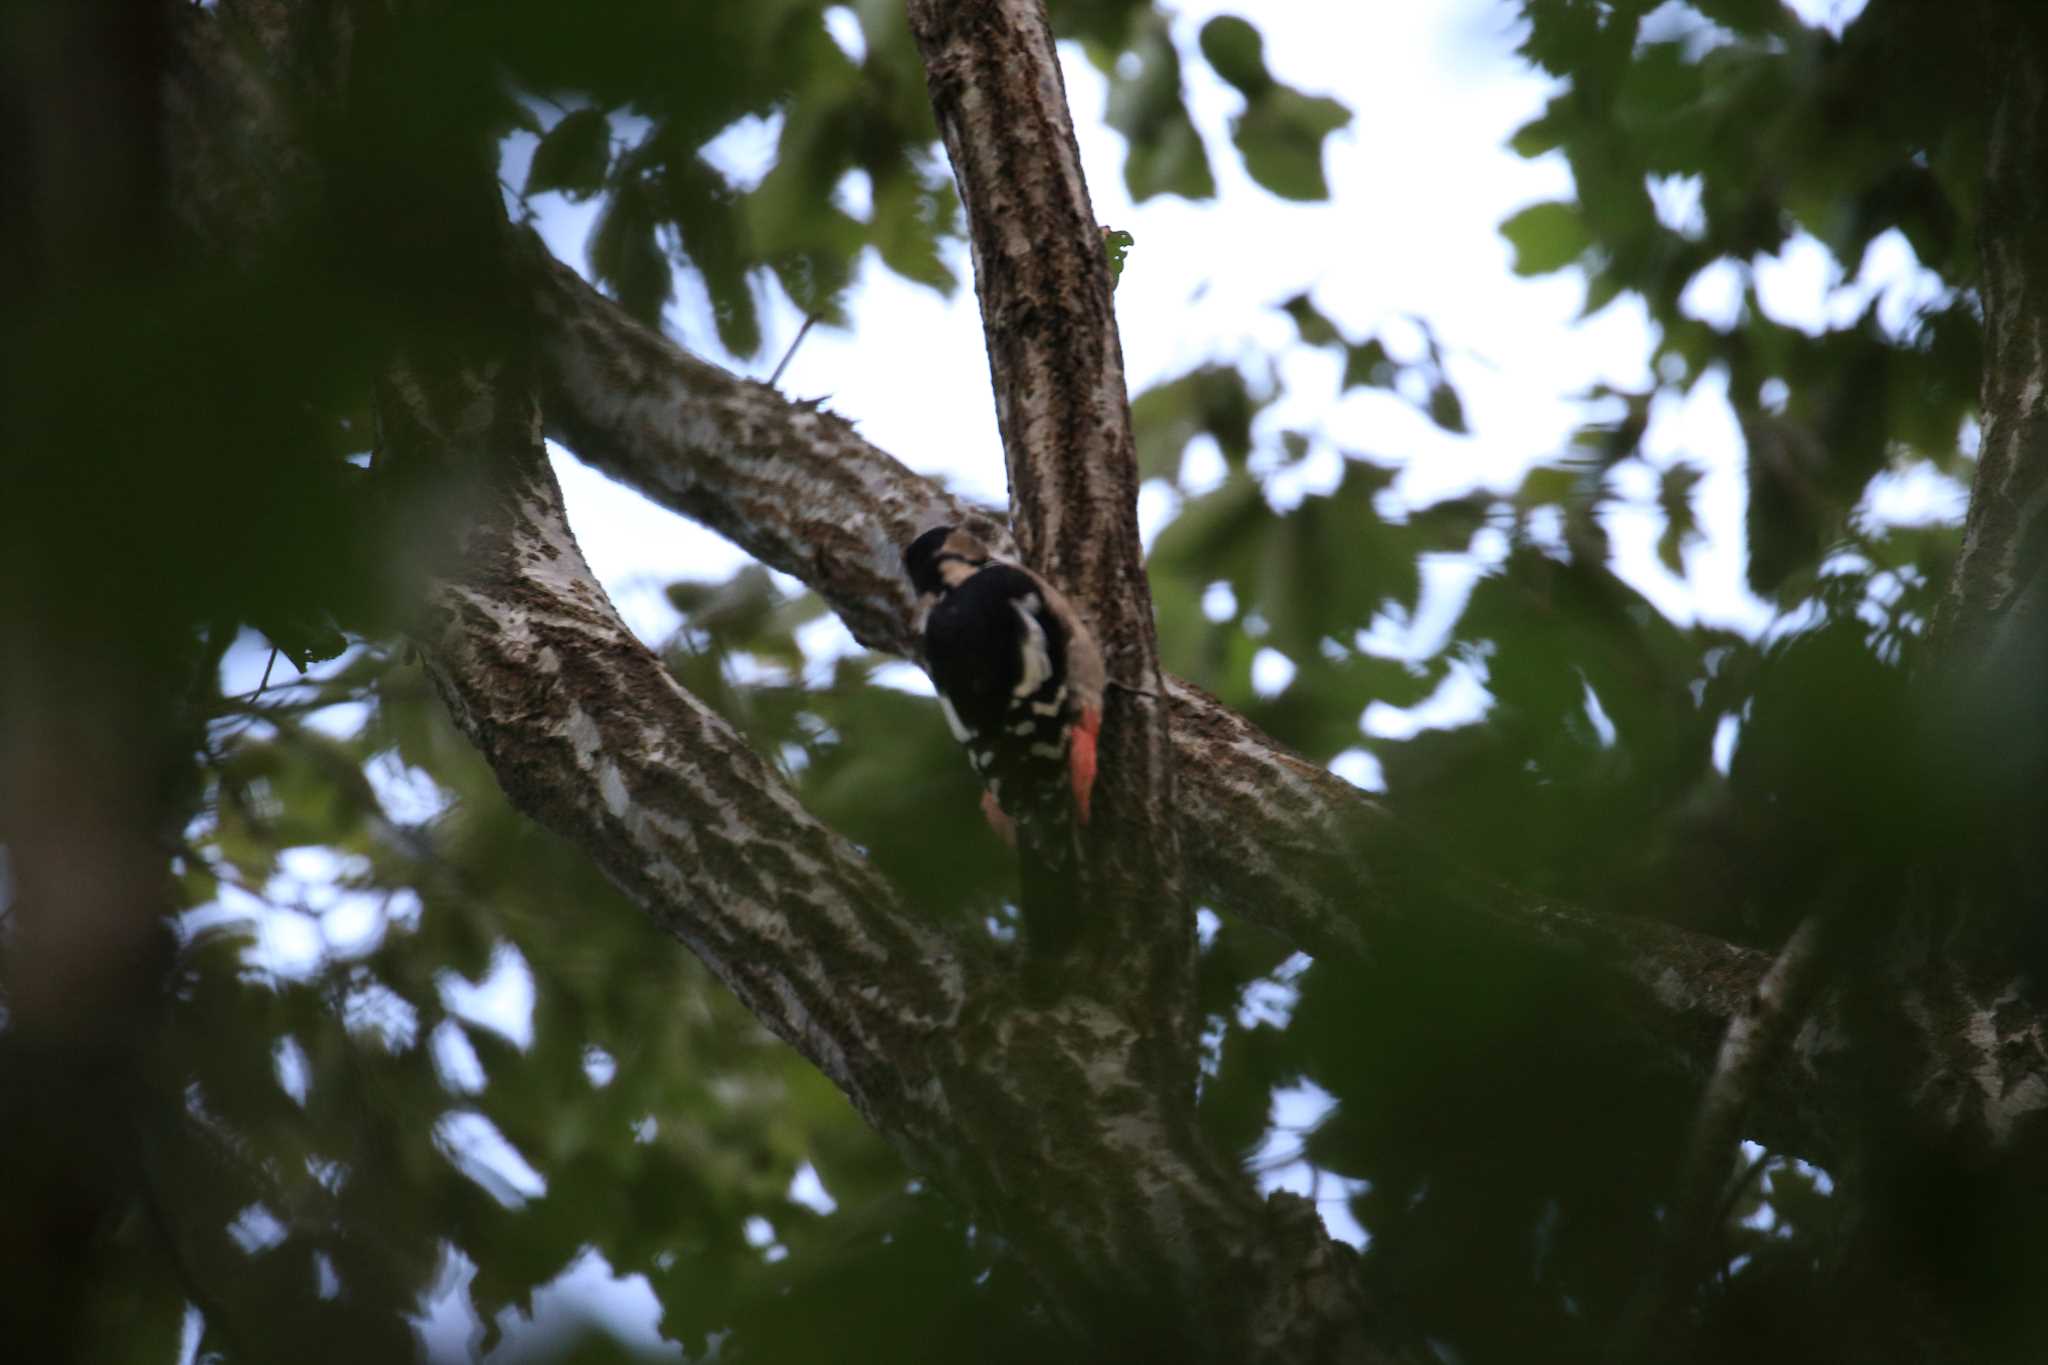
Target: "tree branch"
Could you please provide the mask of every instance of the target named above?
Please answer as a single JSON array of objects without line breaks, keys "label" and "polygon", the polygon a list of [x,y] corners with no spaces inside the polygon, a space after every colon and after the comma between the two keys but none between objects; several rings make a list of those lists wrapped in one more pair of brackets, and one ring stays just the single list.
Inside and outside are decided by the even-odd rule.
[{"label": "tree branch", "polygon": [[[1113,1312],[1126,1285],[1195,1308],[1182,1327],[1212,1354],[1290,1360],[1357,1354],[1372,1322],[1347,1258],[1287,1202],[1265,1205],[1191,1146],[1182,1114],[1162,1101],[1144,1038],[1117,1012],[1080,997],[1037,1008],[1018,1002],[965,948],[906,918],[859,855],[807,817],[774,776],[630,638],[582,563],[543,459],[526,375],[473,360],[457,366],[400,368],[384,388],[391,446],[487,473],[459,568],[436,593],[426,632],[436,680],[517,805],[580,844],[654,917],[695,948],[753,1009],[845,1089],[881,1131],[1014,1234],[1024,1257],[1084,1308]],[[703,365],[629,322],[557,265],[535,275],[550,418],[585,457],[817,586],[868,642],[912,643],[897,547],[936,519],[992,529],[985,514],[930,515],[956,502],[859,440],[844,422]],[[1764,973],[1762,956],[1674,930],[1597,916],[1451,878],[1451,893],[1416,894],[1438,870],[1371,801],[1278,747],[1191,687],[1172,686],[1177,748],[1193,781],[1177,813],[1217,902],[1333,946],[1402,933],[1488,933],[1607,968],[1637,985],[1638,1018],[1658,1059],[1704,1073],[1718,1036]],[[1899,1011],[1924,1055],[1893,1083],[1922,1115],[2005,1142],[2045,1105],[2043,1024],[2020,993],[1927,975],[1905,991]],[[1843,1075],[1824,999],[1811,1029],[1760,1096],[1759,1124],[1793,1130],[1792,1149],[1825,1151],[1830,1121],[1854,1115],[1868,1075]],[[1247,1275],[1302,1311],[1231,1325],[1201,1292]],[[1254,861],[1201,857],[1200,830]]]},{"label": "tree branch", "polygon": [[932,104],[966,213],[998,415],[1009,473],[1013,528],[1025,558],[1094,608],[1113,675],[1136,685],[1149,677],[1155,651],[1135,517],[1136,461],[1109,271],[1082,172],[1054,41],[1041,0],[910,0],[908,20],[924,61]]},{"label": "tree branch", "polygon": [[[1383,805],[1322,768],[1290,753],[1196,687],[1169,678],[1180,826],[1193,899],[1276,930],[1310,952],[1360,958],[1391,935],[1476,935],[1524,947],[1540,961],[1587,964],[1627,982],[1627,1020],[1649,1061],[1706,1080],[1721,1039],[1771,964],[1769,955],[1653,921],[1609,916],[1483,883],[1435,858]],[[731,375],[637,323],[531,240],[526,245],[550,432],[611,477],[735,540],[748,553],[817,590],[867,646],[914,655],[910,598],[897,567],[898,546],[939,520],[968,525],[995,547],[1013,548],[1000,524],[861,438],[844,419]],[[1901,987],[1906,1026],[1922,1040],[1917,1071],[1900,1084],[1936,1128],[1965,1123],[2006,1140],[2021,1113],[2048,1105],[2048,1032],[2010,989],[1928,972]],[[1820,1161],[1837,1148],[1829,1115],[1857,1113],[1867,1080],[1849,1073],[1840,1031],[1822,1026],[1803,1035],[1759,1095],[1753,1135]],[[1817,1021],[1836,1017],[1833,995],[1816,1002]],[[2015,1071],[2007,1060],[2037,1058]]]},{"label": "tree branch", "polygon": [[[900,547],[935,523],[965,525],[1002,554],[1018,552],[1007,527],[995,514],[958,498],[866,441],[843,418],[702,361],[628,316],[527,235],[523,243],[545,385],[544,410],[549,432],[603,473],[727,537],[763,563],[801,579],[827,601],[862,645],[906,657],[917,657],[912,598],[900,568]],[[1360,952],[1364,941],[1344,901],[1369,874],[1355,826],[1382,819],[1380,810],[1342,779],[1287,752],[1198,688],[1167,680],[1177,766],[1189,787],[1179,792],[1176,811],[1196,896],[1273,927],[1316,951]]]},{"label": "tree branch", "polygon": [[910,0],[908,21],[924,62],[929,95],[965,210],[1011,494],[1011,521],[1024,561],[1048,574],[1090,619],[1114,685],[1104,701],[1100,792],[1085,838],[1079,885],[1037,889],[1028,877],[1025,893],[1078,899],[1092,954],[1083,958],[1109,999],[1141,1000],[1184,1054],[1176,1084],[1192,1095],[1195,1022],[1193,913],[1184,895],[1167,706],[1161,705],[1156,635],[1136,519],[1138,468],[1106,256],[1088,196],[1053,37],[1041,0]]},{"label": "tree branch", "polygon": [[1701,1101],[1666,1219],[1660,1255],[1643,1280],[1616,1333],[1609,1358],[1621,1365],[1650,1358],[1674,1302],[1709,1264],[1730,1169],[1748,1116],[1769,1068],[1775,1065],[1817,992],[1822,976],[1824,931],[1835,906],[1825,905],[1809,914],[1789,937],[1742,1011],[1730,1021]]},{"label": "tree branch", "polygon": [[776,776],[721,719],[684,691],[619,619],[581,557],[540,449],[537,408],[506,372],[442,376],[404,369],[379,387],[384,443],[407,465],[475,471],[482,511],[462,537],[461,571],[436,585],[421,636],[431,672],[456,721],[489,760],[516,807],[581,846],[630,897],[697,953],[756,1015],[840,1086],[875,1126],[928,1153],[918,1136],[931,1074],[930,1039],[957,1026],[963,999],[962,965],[952,947],[899,908],[891,891],[857,850],[809,817]]},{"label": "tree branch", "polygon": [[2039,171],[2048,161],[2048,65],[2039,18],[2000,16],[1998,47],[1996,65],[2003,77],[1992,117],[1980,220],[1986,355],[1980,400],[1982,438],[1963,539],[1937,619],[1937,634],[1955,655],[1980,659],[1994,650],[2008,618],[2040,637],[2048,627],[2048,477],[2048,196]]},{"label": "tree branch", "polygon": [[[932,523],[963,524],[1003,553],[1015,550],[1004,525],[861,438],[846,420],[692,356],[603,297],[529,235],[521,245],[533,297],[548,431],[603,473],[732,540],[763,563],[799,578],[822,596],[864,646],[914,658],[913,601],[899,569],[899,547]],[[1424,856],[1379,803],[1322,767],[1289,752],[1198,687],[1167,679],[1179,786],[1176,808],[1194,899],[1269,927],[1316,954],[1362,957],[1372,929],[1408,916],[1395,870]],[[1767,957],[1658,925],[1605,919],[1535,901],[1488,894],[1482,916],[1492,926],[1549,949],[1620,963],[1645,985],[1673,982],[1704,968],[1712,985],[1683,989],[1686,1015],[1708,1000],[1699,1068],[1704,1075],[1720,1025],[1768,965]]]},{"label": "tree branch", "polygon": [[[988,945],[949,936],[905,913],[860,853],[817,823],[725,724],[686,693],[620,621],[582,560],[542,451],[532,378],[502,328],[437,326],[429,315],[378,382],[379,473],[396,512],[414,518],[434,576],[414,632],[453,718],[477,745],[516,808],[576,844],[650,916],[689,945],[758,1017],[839,1085],[879,1132],[976,1211],[1048,1288],[1047,1307],[1093,1337],[1188,1360],[1381,1360],[1351,1254],[1256,1195],[1236,1168],[1212,1160],[1194,1135],[1185,1099],[1160,1082],[1170,1045],[1107,1001],[1071,993],[1049,1003],[1028,1000]],[[783,489],[733,520],[761,526],[801,505],[830,513],[841,499],[804,500]],[[900,608],[899,538],[884,542],[868,568]],[[1241,1290],[1248,1277],[1265,1291],[1248,1311]],[[454,188],[464,221],[475,202]],[[290,62],[288,42],[263,49]]]},{"label": "tree branch", "polygon": [[1268,1212],[1237,1171],[1212,1162],[1192,1139],[1184,1106],[1159,1085],[1159,1044],[1112,1007],[1074,995],[1048,1005],[1025,1001],[991,954],[979,960],[903,911],[861,855],[806,814],[772,771],[716,716],[684,691],[614,613],[577,550],[539,444],[538,412],[506,368],[441,374],[399,368],[380,390],[386,445],[407,461],[479,471],[475,522],[461,538],[461,566],[434,589],[422,634],[430,670],[459,725],[477,744],[517,808],[580,845],[642,909],[691,947],[754,1013],[848,1093],[867,1122],[1006,1232],[1076,1326],[1097,1335],[1120,1308],[1146,1304],[1141,1342],[1177,1341],[1192,1359],[1228,1341],[1233,1359],[1302,1359],[1303,1333],[1334,1334],[1360,1360],[1369,1315],[1351,1276],[1274,1277],[1273,1294],[1293,1307],[1274,1324],[1246,1325],[1215,1291],[1219,1276],[1261,1251]]}]

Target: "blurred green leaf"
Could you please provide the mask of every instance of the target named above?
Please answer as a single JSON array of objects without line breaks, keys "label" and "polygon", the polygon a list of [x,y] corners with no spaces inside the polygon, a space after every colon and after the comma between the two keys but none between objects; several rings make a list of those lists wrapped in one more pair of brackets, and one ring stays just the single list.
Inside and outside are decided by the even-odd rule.
[{"label": "blurred green leaf", "polygon": [[1183,104],[1179,59],[1163,19],[1150,15],[1126,49],[1136,68],[1128,75],[1120,64],[1111,69],[1105,121],[1128,140],[1124,177],[1133,200],[1139,203],[1165,192],[1191,199],[1211,199],[1217,190],[1202,143]]},{"label": "blurred green leaf", "polygon": [[535,148],[523,192],[528,195],[558,190],[575,203],[597,194],[605,184],[610,161],[610,123],[602,109],[586,108],[569,112],[550,129]]},{"label": "blurred green leaf", "polygon": [[1288,300],[1280,306],[1294,321],[1303,342],[1313,346],[1344,345],[1344,338],[1335,325],[1315,308],[1308,295],[1304,293]]},{"label": "blurred green leaf", "polygon": [[1440,381],[1431,388],[1428,403],[1428,414],[1439,427],[1456,434],[1468,434],[1462,402],[1455,388],[1446,381]]},{"label": "blurred green leaf", "polygon": [[1251,23],[1237,16],[1223,15],[1212,18],[1203,25],[1198,40],[1203,55],[1216,73],[1248,99],[1257,99],[1273,86],[1273,81],[1265,67],[1262,54],[1263,38]]},{"label": "blurred green leaf", "polygon": [[621,187],[609,196],[586,245],[592,271],[628,311],[642,321],[658,324],[660,313],[672,295],[671,266],[657,239],[658,226],[644,194]]},{"label": "blurred green leaf", "polygon": [[1576,261],[1589,245],[1591,240],[1577,211],[1568,203],[1548,202],[1530,206],[1518,212],[1501,224],[1501,233],[1515,250],[1514,270],[1521,275],[1534,276],[1562,269]]},{"label": "blurred green leaf", "polygon": [[1245,111],[1232,121],[1232,137],[1244,158],[1246,169],[1254,181],[1281,198],[1299,201],[1326,200],[1330,195],[1323,169],[1323,139],[1351,121],[1350,109],[1331,98],[1306,95],[1277,83],[1249,103]]},{"label": "blurred green leaf", "polygon": [[1675,464],[1662,472],[1659,485],[1658,505],[1665,518],[1665,527],[1658,543],[1659,558],[1674,575],[1684,577],[1683,551],[1700,538],[1693,507],[1693,491],[1703,476],[1699,470],[1688,464]]},{"label": "blurred green leaf", "polygon": [[1177,473],[1187,443],[1204,433],[1214,437],[1227,462],[1237,465],[1251,453],[1251,422],[1266,403],[1252,394],[1242,374],[1232,366],[1205,365],[1142,392],[1132,402],[1140,478],[1171,477]]}]

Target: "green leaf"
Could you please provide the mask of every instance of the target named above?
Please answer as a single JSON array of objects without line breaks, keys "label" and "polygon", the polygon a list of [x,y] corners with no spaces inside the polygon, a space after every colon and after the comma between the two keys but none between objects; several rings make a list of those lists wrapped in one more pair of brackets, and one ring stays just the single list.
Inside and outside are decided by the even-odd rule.
[{"label": "green leaf", "polygon": [[1200,31],[1199,44],[1204,57],[1219,76],[1254,101],[1274,85],[1262,58],[1263,37],[1251,23],[1237,16],[1224,15],[1210,19]]},{"label": "green leaf", "polygon": [[559,191],[572,201],[581,202],[602,190],[610,164],[610,123],[602,109],[586,108],[569,112],[545,135],[535,149],[524,188],[526,196],[548,191]]},{"label": "green leaf", "polygon": [[1216,188],[1202,141],[1189,118],[1183,100],[1179,60],[1163,20],[1154,16],[1130,44],[1128,55],[1136,59],[1136,71],[1126,76],[1121,65],[1111,70],[1105,120],[1126,138],[1125,181],[1134,201],[1141,202],[1165,192],[1191,199],[1212,198]]},{"label": "green leaf", "polygon": [[1111,274],[1113,288],[1119,283],[1127,253],[1134,244],[1135,238],[1130,232],[1103,226],[1101,232],[1107,260]]},{"label": "green leaf", "polygon": [[1514,270],[1518,275],[1532,276],[1554,272],[1574,263],[1592,243],[1577,204],[1552,201],[1530,206],[1514,214],[1501,224],[1500,232],[1515,250]]},{"label": "green leaf", "polygon": [[1693,510],[1693,490],[1704,475],[1691,465],[1680,463],[1664,471],[1660,482],[1658,504],[1666,519],[1666,525],[1658,543],[1658,555],[1665,565],[1675,576],[1684,577],[1683,550],[1700,538]]},{"label": "green leaf", "polygon": [[1562,505],[1576,495],[1581,486],[1583,466],[1576,464],[1539,464],[1529,470],[1514,497],[1515,502],[1525,510],[1546,505]]},{"label": "green leaf", "polygon": [[1457,434],[1469,434],[1461,400],[1455,388],[1447,381],[1440,380],[1431,389],[1428,402],[1428,413],[1432,421],[1442,429]]},{"label": "green leaf", "polygon": [[1399,370],[1378,338],[1370,338],[1364,342],[1347,346],[1342,386],[1346,390],[1356,387],[1391,388],[1399,374]]},{"label": "green leaf", "polygon": [[960,282],[940,254],[941,239],[957,230],[958,204],[950,178],[929,182],[909,172],[875,180],[871,230],[882,261],[898,274],[950,296]]},{"label": "green leaf", "polygon": [[302,674],[313,664],[337,657],[347,649],[347,639],[335,626],[333,619],[323,611],[310,615],[303,614],[279,619],[265,619],[253,623],[277,649]]},{"label": "green leaf", "polygon": [[1776,0],[1694,0],[1694,6],[1707,18],[1737,32],[1754,34],[1781,33],[1798,26],[1788,6]]},{"label": "green leaf", "polygon": [[1475,533],[1488,522],[1495,501],[1491,496],[1475,494],[1461,497],[1447,498],[1411,512],[1407,521],[1417,548],[1424,552],[1466,552]]},{"label": "green leaf", "polygon": [[1265,403],[1252,397],[1243,375],[1232,366],[1206,365],[1143,392],[1131,405],[1141,477],[1173,477],[1178,472],[1181,456],[1189,441],[1203,432],[1213,435],[1226,459],[1234,466],[1242,463],[1251,451],[1251,422]]},{"label": "green leaf", "polygon": [[1232,136],[1254,181],[1279,197],[1297,201],[1327,200],[1329,192],[1322,165],[1323,138],[1350,122],[1351,114],[1346,105],[1328,97],[1310,96],[1277,83],[1250,103],[1244,113],[1232,122]]},{"label": "green leaf", "polygon": [[737,355],[752,355],[761,345],[758,311],[748,279],[764,252],[752,236],[762,218],[773,217],[751,201],[743,203],[722,174],[698,156],[671,158],[659,183],[661,211],[674,226],[681,251],[705,282],[721,344]]},{"label": "green leaf", "polygon": [[1303,341],[1317,347],[1344,343],[1344,338],[1335,325],[1313,305],[1308,294],[1303,293],[1288,300],[1280,306],[1293,320]]},{"label": "green leaf", "polygon": [[1184,114],[1163,122],[1157,135],[1143,144],[1133,144],[1126,158],[1126,183],[1134,201],[1139,203],[1165,192],[1193,200],[1213,199],[1217,189],[1201,139]]},{"label": "green leaf", "polygon": [[1561,146],[1568,134],[1558,102],[1554,101],[1551,108],[1542,116],[1523,125],[1511,135],[1508,145],[1518,155],[1526,159],[1535,159]]},{"label": "green leaf", "polygon": [[672,265],[656,238],[657,227],[644,194],[629,186],[621,186],[606,199],[605,207],[592,232],[586,248],[592,271],[629,313],[644,322],[658,325],[662,310],[673,293]]},{"label": "green leaf", "polygon": [[1179,516],[1167,524],[1154,543],[1149,561],[1163,571],[1206,580],[1248,576],[1256,538],[1275,518],[1255,479],[1238,471],[1212,492],[1189,501]]}]

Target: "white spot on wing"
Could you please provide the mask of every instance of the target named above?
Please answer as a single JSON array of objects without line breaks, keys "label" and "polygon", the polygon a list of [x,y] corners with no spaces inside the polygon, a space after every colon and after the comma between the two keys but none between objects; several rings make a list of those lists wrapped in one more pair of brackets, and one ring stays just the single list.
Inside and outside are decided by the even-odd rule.
[{"label": "white spot on wing", "polygon": [[1021,669],[1019,680],[1013,688],[1013,695],[1019,698],[1028,697],[1037,692],[1051,676],[1052,669],[1045,632],[1036,614],[1042,604],[1038,593],[1031,593],[1011,603],[1024,624],[1025,632],[1020,651]]},{"label": "white spot on wing", "polygon": [[951,702],[944,694],[940,694],[939,699],[942,711],[950,730],[958,743],[967,744],[972,734],[961,720]]}]

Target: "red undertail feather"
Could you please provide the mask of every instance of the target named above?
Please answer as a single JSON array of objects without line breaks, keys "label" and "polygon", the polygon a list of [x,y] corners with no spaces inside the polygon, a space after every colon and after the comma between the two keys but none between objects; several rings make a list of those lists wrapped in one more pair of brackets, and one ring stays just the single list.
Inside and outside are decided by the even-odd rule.
[{"label": "red undertail feather", "polygon": [[1091,794],[1097,771],[1097,740],[1102,716],[1098,708],[1082,708],[1070,740],[1069,765],[1076,804],[1081,823],[1086,824],[1089,818]]},{"label": "red undertail feather", "polygon": [[1011,848],[1015,849],[1017,845],[1015,824],[1003,810],[993,792],[983,789],[981,803],[985,818],[993,831]]}]

